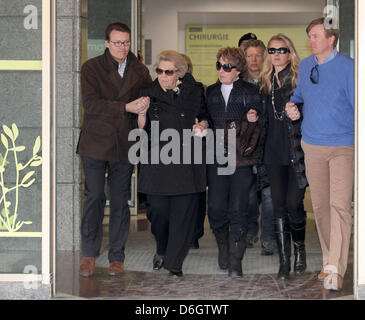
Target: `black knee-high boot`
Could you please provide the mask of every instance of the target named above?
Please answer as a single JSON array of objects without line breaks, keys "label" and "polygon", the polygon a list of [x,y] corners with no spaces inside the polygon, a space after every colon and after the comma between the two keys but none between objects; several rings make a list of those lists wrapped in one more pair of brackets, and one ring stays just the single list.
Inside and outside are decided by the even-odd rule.
[{"label": "black knee-high boot", "polygon": [[238,240],[230,231],[229,236],[229,276],[233,278],[243,277],[242,268],[242,261],[246,248],[247,244],[246,242],[246,238],[243,234]]},{"label": "black knee-high boot", "polygon": [[213,231],[216,238],[217,243],[218,247],[218,263],[219,267],[223,270],[227,270],[229,263],[229,239],[228,241],[229,235],[229,227],[228,225],[224,227]]},{"label": "black knee-high boot", "polygon": [[290,221],[290,226],[292,238],[294,243],[294,258],[295,256],[294,265],[294,273],[298,275],[304,273],[306,269],[307,266],[306,261],[305,238],[305,234],[306,220],[304,220],[304,221],[298,224],[294,224]]},{"label": "black knee-high boot", "polygon": [[289,223],[287,219],[282,218],[274,219],[274,223],[275,233],[279,254],[279,258],[280,266],[278,274],[278,280],[289,280],[290,266],[291,244],[291,237]]}]

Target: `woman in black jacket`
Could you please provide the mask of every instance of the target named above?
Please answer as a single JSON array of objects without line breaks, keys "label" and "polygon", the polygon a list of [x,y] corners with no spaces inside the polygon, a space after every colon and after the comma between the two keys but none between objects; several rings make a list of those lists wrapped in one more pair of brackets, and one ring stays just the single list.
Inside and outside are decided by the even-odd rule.
[{"label": "woman in black jacket", "polygon": [[[159,270],[162,266],[171,272],[169,276],[182,277],[182,264],[192,242],[199,196],[206,188],[206,177],[205,164],[201,163],[194,164],[193,143],[191,139],[191,156],[190,161],[185,161],[183,156],[186,151],[186,141],[183,141],[183,130],[194,130],[203,131],[208,128],[208,116],[206,112],[203,87],[195,81],[191,74],[187,73],[187,65],[183,57],[177,51],[163,51],[158,56],[156,66],[157,79],[150,85],[141,89],[140,96],[149,96],[150,104],[147,114],[138,114],[138,126],[146,130],[149,140],[148,164],[141,164],[139,175],[139,192],[147,194],[148,213],[151,224],[151,230],[156,240],[157,248],[153,263],[154,270]],[[158,159],[154,158],[153,154],[158,155]]]},{"label": "woman in black jacket", "polygon": [[[244,70],[244,55],[242,49],[229,47],[218,50],[216,67],[218,71],[219,81],[207,88],[207,109],[212,120],[215,137],[218,142],[222,140],[219,136],[219,129],[224,129],[224,144],[226,148],[230,144],[235,145],[235,170],[233,174],[221,175],[218,170],[222,167],[217,160],[214,164],[207,165],[208,190],[208,216],[210,224],[218,244],[218,264],[221,269],[229,269],[229,277],[242,277],[242,261],[246,247],[246,241],[249,191],[254,181],[252,166],[257,163],[257,150],[256,146],[259,139],[259,128],[257,122],[257,112],[261,107],[261,101],[258,91],[255,86],[243,81],[239,76]],[[236,129],[235,141],[228,141],[227,137],[228,129]]]},{"label": "woman in black jacket", "polygon": [[280,268],[278,274],[278,279],[289,280],[291,247],[291,236],[294,243],[295,258],[294,269],[295,274],[302,274],[306,268],[305,239],[306,214],[303,203],[307,182],[305,175],[304,154],[300,146],[301,134],[301,119],[292,122],[285,114],[285,106],[297,84],[297,73],[299,65],[299,59],[293,44],[289,38],[282,34],[274,35],[269,41],[265,54],[265,58],[261,76],[261,89],[264,94],[263,125],[262,136],[261,161],[267,170],[271,187],[271,191],[274,210],[274,224],[279,253]]}]

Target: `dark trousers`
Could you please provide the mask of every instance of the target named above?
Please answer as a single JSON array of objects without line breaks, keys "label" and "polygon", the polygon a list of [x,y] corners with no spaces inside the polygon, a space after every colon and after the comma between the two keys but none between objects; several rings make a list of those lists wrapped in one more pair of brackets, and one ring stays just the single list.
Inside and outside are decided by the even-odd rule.
[{"label": "dark trousers", "polygon": [[292,166],[272,165],[266,165],[271,188],[271,194],[274,210],[274,218],[285,218],[294,224],[301,224],[306,218],[306,213],[304,209],[303,201],[305,193],[305,189],[300,189],[297,183],[295,170]]},{"label": "dark trousers", "polygon": [[109,232],[109,250],[108,257],[110,262],[117,261],[124,261],[125,256],[124,249],[130,226],[130,213],[128,204],[128,200],[130,196],[130,183],[133,166],[128,164],[126,165],[122,164],[118,161],[107,161],[99,160],[87,157],[82,157],[85,177],[85,201],[81,226],[82,246],[83,253],[85,257],[94,257],[99,255],[102,239],[102,226],[106,197],[104,191],[106,171],[108,174],[108,183],[110,191],[110,209]]},{"label": "dark trousers", "polygon": [[243,235],[246,236],[247,228],[249,192],[254,180],[251,166],[243,166],[237,167],[233,175],[217,175],[217,165],[207,165],[208,191],[208,216],[211,228],[215,231],[228,225],[230,226],[230,231],[232,232],[236,239],[240,239]]},{"label": "dark trousers", "polygon": [[260,223],[261,227],[261,234],[260,239],[262,243],[269,240],[274,239],[274,226],[272,222],[273,216],[273,208],[271,196],[271,188],[268,186],[257,192],[257,182],[255,178],[255,183],[251,188],[249,197],[248,216],[248,236],[257,236],[259,229],[259,224],[258,220],[260,215],[260,209],[259,207],[261,203],[261,219]]},{"label": "dark trousers", "polygon": [[180,195],[173,196],[171,195],[147,195],[148,207],[148,216],[151,223],[151,231],[156,238],[157,254],[164,255],[164,267],[169,270],[175,272],[181,271],[183,262],[188,252],[192,242],[200,193]]},{"label": "dark trousers", "polygon": [[197,208],[196,222],[194,230],[194,239],[197,240],[203,236],[204,234],[204,224],[206,213],[206,191],[199,193],[199,200]]}]

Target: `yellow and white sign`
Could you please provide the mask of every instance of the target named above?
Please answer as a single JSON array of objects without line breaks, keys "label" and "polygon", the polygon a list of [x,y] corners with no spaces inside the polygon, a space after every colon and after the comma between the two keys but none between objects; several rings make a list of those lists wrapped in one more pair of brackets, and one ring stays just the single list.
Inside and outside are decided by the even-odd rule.
[{"label": "yellow and white sign", "polygon": [[216,59],[216,55],[219,49],[223,47],[237,47],[240,37],[249,32],[255,33],[258,39],[262,40],[266,46],[269,39],[275,34],[282,33],[290,38],[293,42],[300,59],[303,59],[311,54],[308,43],[307,35],[305,31],[306,27],[305,25],[215,25],[186,25],[186,54],[191,58],[193,65],[193,73],[196,80],[201,82],[206,85],[210,85],[217,81],[217,72],[215,68]]}]

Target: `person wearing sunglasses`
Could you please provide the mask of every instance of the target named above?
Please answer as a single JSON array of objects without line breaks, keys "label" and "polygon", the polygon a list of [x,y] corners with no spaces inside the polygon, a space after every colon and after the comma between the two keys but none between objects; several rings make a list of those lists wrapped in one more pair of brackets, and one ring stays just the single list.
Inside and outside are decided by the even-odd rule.
[{"label": "person wearing sunglasses", "polygon": [[[208,87],[206,94],[208,112],[212,120],[215,138],[220,139],[216,130],[223,129],[226,137],[229,129],[236,130],[236,138],[233,142],[236,146],[236,165],[234,173],[229,175],[220,175],[218,170],[221,165],[217,163],[207,165],[208,189],[208,218],[218,246],[218,265],[223,270],[228,270],[228,275],[234,278],[243,276],[242,269],[242,262],[246,248],[248,205],[249,192],[254,180],[252,166],[257,163],[257,143],[259,139],[258,115],[261,108],[261,102],[258,90],[254,85],[243,81],[239,76],[245,69],[244,52],[239,48],[232,48],[228,47],[218,50],[216,66],[219,79],[216,83]],[[226,146],[226,138],[224,142]]]},{"label": "person wearing sunglasses", "polygon": [[[323,267],[318,275],[318,279],[324,282],[324,288],[331,290],[341,290],[347,265],[352,226],[352,210],[351,206],[353,190],[354,174],[354,60],[336,51],[336,46],[340,32],[330,21],[323,18],[319,18],[312,21],[308,26],[306,30],[312,55],[301,62],[298,74],[298,86],[286,107],[287,113],[292,120],[303,117],[302,128],[302,145],[305,155],[305,160],[315,218],[323,256]],[[298,108],[299,103],[303,103],[303,109]]]},{"label": "person wearing sunglasses", "polygon": [[307,180],[305,175],[304,154],[300,146],[301,133],[300,128],[301,122],[300,118],[293,122],[285,115],[285,107],[297,83],[297,72],[299,64],[299,59],[292,41],[286,35],[278,34],[271,37],[268,43],[261,75],[261,91],[264,96],[262,123],[262,144],[260,160],[264,165],[268,174],[273,205],[274,230],[279,254],[279,269],[277,277],[281,280],[288,280],[291,268],[291,239],[294,244],[294,274],[302,274],[306,269],[305,235],[306,219],[303,202],[307,184]]},{"label": "person wearing sunglasses", "polygon": [[[145,164],[141,163],[138,182],[139,192],[147,194],[148,212],[148,217],[151,222],[151,229],[156,241],[156,253],[153,259],[153,269],[158,270],[163,267],[168,270],[170,277],[183,277],[182,266],[185,258],[192,243],[196,221],[197,208],[201,193],[206,190],[206,176],[205,165],[201,163],[195,164],[192,157],[190,164],[183,162],[184,146],[182,142],[178,146],[180,152],[178,162],[165,163],[160,160],[155,164]],[[182,140],[184,128],[202,132],[208,128],[209,118],[206,109],[203,86],[195,81],[192,75],[187,72],[188,68],[186,61],[180,53],[170,50],[160,52],[155,67],[157,78],[149,85],[141,89],[140,95],[149,97],[151,102],[148,111],[144,114],[140,113],[138,117],[138,126],[147,132],[149,139],[149,150],[155,147],[152,140],[152,126],[158,124],[160,133],[166,129],[175,129]],[[169,146],[170,141],[160,140],[158,148],[160,156],[163,149]],[[192,155],[194,147],[192,142]]]},{"label": "person wearing sunglasses", "polygon": [[133,167],[128,158],[128,152],[132,142],[128,141],[129,132],[133,129],[138,113],[145,112],[149,105],[149,97],[138,97],[139,91],[143,84],[152,82],[148,69],[144,66],[130,50],[130,30],[128,26],[119,22],[108,25],[105,32],[105,42],[106,48],[105,53],[84,63],[81,69],[81,80],[82,102],[84,110],[83,124],[80,135],[77,149],[77,153],[81,156],[85,178],[85,198],[81,228],[81,238],[83,255],[80,265],[79,274],[88,278],[94,274],[95,259],[99,254],[102,242],[102,236],[104,209],[106,201],[104,190],[106,171],[108,175],[107,180],[110,192],[109,250],[108,257],[110,264],[108,272],[112,276],[121,274],[124,270],[125,247],[130,225],[130,214],[128,203],[130,193],[129,189]]}]

